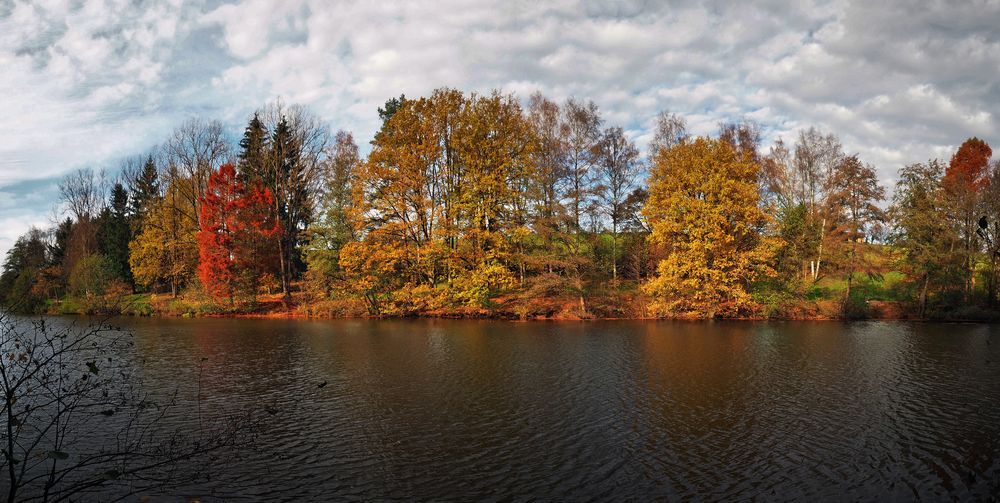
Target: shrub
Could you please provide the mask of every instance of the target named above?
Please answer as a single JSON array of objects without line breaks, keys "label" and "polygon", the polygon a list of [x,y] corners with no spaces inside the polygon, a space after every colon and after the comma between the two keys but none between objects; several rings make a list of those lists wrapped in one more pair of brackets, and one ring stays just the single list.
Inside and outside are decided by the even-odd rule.
[{"label": "shrub", "polygon": [[456,298],[470,305],[477,305],[484,306],[488,305],[490,298],[504,291],[514,288],[517,284],[517,279],[506,267],[496,262],[482,263],[475,269],[460,277],[455,281],[456,293]]},{"label": "shrub", "polygon": [[104,296],[112,282],[117,279],[114,266],[107,257],[97,254],[91,254],[79,260],[71,272],[69,279],[70,294],[81,297]]}]

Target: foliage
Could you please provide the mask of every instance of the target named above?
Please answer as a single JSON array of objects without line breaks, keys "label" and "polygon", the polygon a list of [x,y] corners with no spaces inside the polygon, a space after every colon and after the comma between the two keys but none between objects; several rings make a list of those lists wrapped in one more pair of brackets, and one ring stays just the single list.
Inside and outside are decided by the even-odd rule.
[{"label": "foliage", "polygon": [[[379,129],[363,157],[349,131],[339,131],[331,138],[328,128],[304,107],[274,102],[261,107],[249,118],[238,145],[231,145],[220,121],[186,120],[156,150],[125,162],[123,185],[110,182],[104,173],[80,169],[60,181],[60,202],[69,216],[48,230],[32,230],[13,245],[0,272],[0,298],[29,310],[112,311],[111,297],[128,297],[132,290],[172,293],[173,301],[149,302],[149,310],[185,314],[244,311],[276,303],[256,296],[281,291],[283,308],[313,312],[303,301],[325,306],[317,312],[356,313],[361,305],[370,315],[478,315],[486,307],[495,315],[588,317],[594,314],[692,316],[828,315],[840,307],[840,315],[863,313],[866,300],[904,302],[920,316],[943,316],[962,305],[980,303],[993,310],[1000,302],[1000,161],[990,165],[991,149],[983,139],[969,138],[946,164],[936,160],[903,168],[888,212],[874,166],[845,153],[838,137],[809,126],[787,143],[779,138],[764,152],[761,126],[748,120],[720,124],[715,137],[691,137],[683,116],[663,110],[656,118],[647,157],[641,156],[628,131],[605,122],[594,102],[572,98],[558,103],[536,92],[524,102],[498,91],[480,94],[445,88],[419,98],[394,97],[378,109]],[[94,277],[98,254],[123,283]],[[870,286],[897,272],[906,276],[890,293]],[[236,163],[222,180],[218,167],[229,158]],[[891,312],[874,303],[871,314]],[[642,171],[652,168],[647,188]]]},{"label": "foliage", "polygon": [[942,185],[947,209],[945,214],[958,234],[962,244],[965,282],[964,288],[967,299],[973,292],[975,269],[975,256],[981,244],[977,231],[980,207],[984,190],[989,184],[988,161],[993,152],[987,143],[974,137],[965,141],[953,156],[942,180]]},{"label": "foliage", "polygon": [[116,275],[128,284],[132,284],[133,280],[131,268],[129,264],[129,243],[132,238],[132,229],[129,221],[128,210],[129,200],[127,192],[121,184],[116,183],[111,190],[110,203],[101,213],[97,222],[97,232],[98,251],[108,259]]},{"label": "foliage", "polygon": [[352,199],[353,176],[360,159],[357,146],[349,132],[338,131],[336,135],[333,150],[329,158],[329,173],[322,206],[324,210],[308,229],[310,238],[305,250],[305,259],[307,266],[307,284],[322,297],[329,295],[334,286],[334,281],[341,278],[339,263],[340,251],[347,243],[357,238],[349,215]]},{"label": "foliage", "polygon": [[104,255],[91,254],[78,261],[70,274],[69,281],[69,292],[73,295],[80,297],[90,297],[103,296],[115,280],[120,280],[113,262]]},{"label": "foliage", "polygon": [[953,245],[959,238],[946,219],[941,218],[945,201],[941,181],[943,174],[943,165],[933,160],[926,163],[911,164],[900,170],[892,205],[890,211],[894,223],[890,236],[891,242],[901,251],[900,264],[912,282],[920,282],[919,313],[922,317],[926,311],[928,291],[932,288],[941,288],[960,282],[962,277],[960,257],[955,254]]},{"label": "foliage", "polygon": [[885,196],[885,189],[879,183],[874,168],[869,165],[864,165],[855,155],[843,159],[838,168],[830,179],[830,194],[828,199],[830,207],[830,219],[833,223],[833,228],[829,234],[832,241],[834,251],[844,255],[843,261],[847,274],[847,289],[845,295],[845,310],[851,298],[852,281],[856,272],[872,273],[872,267],[865,254],[858,253],[859,243],[877,232],[886,220],[886,214],[878,204]]},{"label": "foliage", "polygon": [[24,235],[18,238],[6,255],[0,273],[0,300],[5,307],[29,312],[33,310],[35,303],[33,299],[29,299],[28,296],[37,278],[38,271],[47,265],[47,254],[48,248],[45,237],[42,231],[32,228]]},{"label": "foliage", "polygon": [[192,220],[186,217],[186,213],[194,210],[181,195],[177,186],[186,182],[179,179],[173,181],[168,187],[165,196],[154,204],[145,219],[143,228],[129,244],[129,263],[137,283],[147,287],[154,287],[159,284],[167,284],[175,297],[179,289],[194,274],[198,258],[198,250],[195,236],[197,229]]},{"label": "foliage", "polygon": [[237,296],[255,299],[258,283],[262,273],[261,264],[266,264],[271,238],[279,232],[280,228],[272,213],[273,197],[269,190],[262,188],[256,181],[247,186],[239,181],[234,166],[226,163],[210,176],[207,190],[200,202],[200,229],[197,235],[199,246],[199,258],[198,275],[207,291],[217,299],[228,299],[231,303]]},{"label": "foliage", "polygon": [[456,297],[470,305],[487,306],[491,298],[505,291],[512,289],[518,285],[517,278],[504,266],[495,262],[481,263],[479,266],[456,279],[453,285],[456,291]]},{"label": "foliage", "polygon": [[359,242],[347,243],[340,257],[340,265],[350,279],[350,288],[365,299],[369,314],[376,315],[381,314],[385,303],[392,292],[402,287],[401,272],[406,269],[409,261],[405,249],[369,241],[363,244]]},{"label": "foliage", "polygon": [[770,272],[767,264],[772,255],[773,242],[760,234],[766,222],[766,216],[758,206],[757,177],[759,166],[747,155],[738,153],[728,141],[698,138],[659,152],[655,158],[649,184],[649,200],[643,211],[651,223],[653,241],[669,247],[667,257],[657,266],[657,277],[649,282],[646,291],[655,298],[654,310],[669,314],[689,314],[713,318],[716,314],[733,313],[748,306],[751,299],[748,291],[749,283]]}]

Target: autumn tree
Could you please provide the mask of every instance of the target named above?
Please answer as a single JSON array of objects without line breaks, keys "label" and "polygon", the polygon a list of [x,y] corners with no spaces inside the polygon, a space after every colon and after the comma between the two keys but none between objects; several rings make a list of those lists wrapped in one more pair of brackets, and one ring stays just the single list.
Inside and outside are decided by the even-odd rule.
[{"label": "autumn tree", "polygon": [[893,224],[889,237],[892,244],[901,251],[902,268],[912,281],[918,285],[918,315],[923,318],[927,313],[928,295],[933,288],[947,288],[957,273],[962,278],[961,265],[957,260],[952,246],[957,237],[945,218],[945,212],[941,181],[944,174],[944,166],[935,159],[927,162],[908,165],[900,170],[889,215]]},{"label": "autumn tree", "polygon": [[570,132],[564,120],[564,107],[536,92],[530,97],[527,112],[527,118],[532,128],[535,141],[533,152],[533,182],[529,185],[526,195],[530,200],[531,210],[531,230],[537,238],[534,248],[526,259],[532,263],[532,268],[540,269],[548,275],[575,276],[585,261],[578,256],[577,234],[572,223],[574,219],[570,205],[573,199],[565,197],[567,192],[569,146],[568,137]]},{"label": "autumn tree", "polygon": [[978,212],[983,192],[990,184],[988,164],[993,151],[985,141],[974,137],[965,141],[952,157],[942,182],[948,203],[949,216],[958,233],[963,253],[966,272],[965,277],[965,292],[967,297],[972,295],[975,270],[975,259],[979,244],[977,229],[979,217]]},{"label": "autumn tree", "polygon": [[663,313],[713,317],[718,314],[733,314],[749,306],[751,300],[749,290],[751,282],[769,272],[767,265],[774,245],[760,233],[766,222],[766,216],[760,208],[757,181],[760,166],[745,152],[739,154],[730,142],[700,137],[656,153],[649,180],[649,199],[643,211],[652,229],[651,241],[668,248],[667,257],[658,264],[658,275],[646,285],[646,291],[655,298],[654,308]]},{"label": "autumn tree", "polygon": [[97,251],[96,225],[95,221],[104,204],[105,186],[104,172],[96,173],[91,169],[87,168],[77,170],[65,176],[59,183],[60,202],[74,220],[72,231],[68,242],[64,264],[65,272],[71,270],[77,261]]},{"label": "autumn tree", "polygon": [[829,181],[828,205],[831,210],[828,219],[832,223],[831,239],[843,258],[847,277],[847,283],[844,297],[845,309],[850,298],[854,276],[858,271],[871,272],[871,265],[867,255],[863,253],[861,247],[868,237],[881,225],[886,222],[886,214],[878,204],[885,198],[885,189],[880,184],[873,166],[862,163],[855,154],[844,158],[835,169]]},{"label": "autumn tree", "polygon": [[984,272],[987,284],[987,304],[991,307],[995,307],[997,302],[998,286],[1000,282],[1000,243],[1000,161],[996,161],[989,168],[989,181],[981,192],[980,217],[977,223],[977,237],[982,241],[985,254],[986,267]]},{"label": "autumn tree", "polygon": [[566,146],[564,181],[564,196],[569,202],[572,229],[578,234],[582,231],[581,216],[591,210],[592,182],[597,151],[601,136],[601,127],[602,121],[597,106],[592,102],[582,102],[569,98],[563,108],[563,124]]},{"label": "autumn tree", "polygon": [[246,186],[240,181],[232,164],[225,164],[210,176],[207,190],[200,202],[200,229],[197,235],[199,255],[198,275],[207,291],[217,298],[226,298],[232,303],[237,296],[254,298],[263,263],[268,259],[262,252],[279,229],[271,211],[273,199],[270,191],[255,183]]},{"label": "autumn tree", "polygon": [[46,266],[47,252],[47,240],[44,232],[36,228],[31,228],[28,232],[18,238],[12,247],[7,251],[0,273],[0,305],[5,309],[10,309],[15,311],[32,312],[43,299],[33,293],[33,288],[38,280],[40,271]]},{"label": "autumn tree", "polygon": [[172,211],[190,221],[184,224],[196,228],[198,224],[200,199],[207,189],[208,179],[211,175],[215,166],[219,165],[229,156],[230,148],[221,122],[214,120],[210,121],[192,117],[184,122],[172,132],[163,146],[167,181],[173,188],[174,194],[164,201],[174,206]]},{"label": "autumn tree", "polygon": [[394,113],[375,140],[367,160],[355,166],[353,201],[356,232],[365,238],[365,242],[397,247],[402,250],[392,252],[401,266],[405,279],[415,284],[436,282],[442,253],[434,253],[429,246],[441,231],[440,227],[444,222],[445,173],[440,169],[441,145],[432,120],[432,102],[426,98],[406,100]]},{"label": "autumn tree", "polygon": [[721,122],[719,125],[719,139],[728,142],[739,155],[748,157],[752,161],[756,163],[760,162],[759,148],[762,136],[760,124],[752,120],[745,118],[734,122]]},{"label": "autumn tree", "polygon": [[[503,269],[521,268],[528,218],[527,179],[531,174],[532,129],[515,99],[498,93],[463,98],[460,93],[446,89],[437,91],[429,98],[409,99],[402,103],[375,138],[369,159],[358,164],[353,179],[353,210],[355,229],[362,242],[351,254],[391,256],[404,284],[435,286],[442,283],[455,287],[456,298],[481,299],[478,295],[463,295],[488,283],[498,285],[504,281],[494,282]],[[340,262],[352,282],[360,281],[369,263],[342,254]]]},{"label": "autumn tree", "polygon": [[661,151],[667,150],[687,139],[687,122],[683,117],[670,111],[664,110],[657,115],[654,126],[653,138],[649,145],[648,157],[651,160]]},{"label": "autumn tree", "polygon": [[633,142],[626,137],[624,131],[619,127],[606,129],[599,145],[597,159],[602,182],[599,192],[602,207],[611,224],[612,240],[612,253],[611,260],[613,281],[618,281],[618,247],[619,233],[624,223],[629,217],[627,199],[634,188],[642,167],[639,162],[639,151]]},{"label": "autumn tree", "polygon": [[185,179],[173,179],[166,189],[164,196],[157,198],[144,218],[142,230],[134,237],[129,246],[129,263],[137,284],[150,288],[162,283],[168,286],[172,296],[176,297],[180,289],[194,274],[198,259],[198,250],[196,238],[198,227],[187,215],[193,210],[185,205],[187,199],[178,188],[179,184],[185,183]]},{"label": "autumn tree", "polygon": [[826,240],[826,235],[832,223],[826,219],[827,205],[827,192],[833,172],[839,164],[844,156],[839,139],[831,134],[824,134],[811,127],[805,131],[801,131],[794,147],[793,168],[791,186],[793,196],[805,209],[805,218],[802,229],[807,232],[801,234],[799,248],[810,248],[808,253],[810,278],[815,281],[821,277],[824,257],[823,245]]},{"label": "autumn tree", "polygon": [[319,216],[308,229],[310,237],[305,254],[309,283],[326,294],[330,294],[334,279],[340,274],[339,261],[341,251],[346,244],[356,239],[356,234],[351,219],[353,177],[360,158],[359,151],[350,132],[338,131],[335,136],[331,151],[327,158],[326,185],[319,211]]},{"label": "autumn tree", "polygon": [[553,231],[559,228],[562,220],[566,217],[560,194],[560,182],[565,178],[567,147],[564,129],[560,121],[560,108],[558,104],[546,98],[538,92],[529,97],[528,119],[534,131],[536,143],[534,166],[536,182],[534,195],[539,230],[546,229]]},{"label": "autumn tree", "polygon": [[[273,194],[273,213],[280,226],[280,230],[274,237],[278,252],[278,270],[282,291],[287,299],[291,294],[291,281],[299,276],[305,266],[302,256],[302,247],[308,241],[306,230],[314,215],[317,195],[321,193],[324,165],[329,135],[326,125],[304,107],[296,105],[288,106],[279,101],[264,106],[255,116],[264,130],[269,132],[265,162],[244,174],[246,180],[259,182]],[[251,124],[249,128],[258,131],[251,134],[259,134],[258,126]]]}]

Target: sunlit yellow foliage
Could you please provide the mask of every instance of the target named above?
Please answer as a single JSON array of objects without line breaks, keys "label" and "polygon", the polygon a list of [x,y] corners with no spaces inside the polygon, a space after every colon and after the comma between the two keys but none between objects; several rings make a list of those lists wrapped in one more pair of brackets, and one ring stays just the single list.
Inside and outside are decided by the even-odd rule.
[{"label": "sunlit yellow foliage", "polygon": [[768,218],[758,205],[758,164],[748,155],[738,154],[731,144],[722,140],[698,138],[656,153],[649,181],[649,200],[643,211],[652,228],[650,239],[668,249],[667,257],[658,264],[657,276],[646,285],[646,291],[655,298],[652,308],[659,314],[711,317],[721,314],[733,314],[750,304],[749,284],[763,273],[770,273],[766,265],[775,245],[760,234]]},{"label": "sunlit yellow foliage", "polygon": [[[353,282],[379,310],[392,289],[448,285],[454,300],[474,304],[485,303],[489,295],[505,289],[514,276],[512,271],[524,265],[517,253],[519,243],[531,237],[524,229],[528,218],[524,187],[532,173],[534,133],[515,98],[499,94],[463,96],[459,91],[437,90],[431,97],[404,101],[377,135],[370,156],[355,168],[352,217],[361,241],[342,251],[341,262],[349,282]],[[391,263],[400,284],[390,285],[376,278]]]},{"label": "sunlit yellow foliage", "polygon": [[370,314],[381,314],[385,302],[391,293],[402,286],[401,271],[405,269],[408,262],[405,248],[398,247],[375,241],[351,242],[343,247],[340,257],[340,265],[351,282],[351,288],[364,297]]},{"label": "sunlit yellow foliage", "polygon": [[481,263],[477,268],[467,272],[455,281],[456,297],[470,305],[486,305],[490,298],[504,291],[509,290],[517,286],[517,279],[508,268],[498,263]]},{"label": "sunlit yellow foliage", "polygon": [[175,189],[171,188],[165,197],[154,204],[145,218],[143,230],[129,244],[129,260],[136,283],[150,287],[161,282],[167,284],[176,293],[177,288],[194,275],[198,260],[198,249],[195,236],[198,231],[191,218],[187,218],[180,197],[173,197]]}]

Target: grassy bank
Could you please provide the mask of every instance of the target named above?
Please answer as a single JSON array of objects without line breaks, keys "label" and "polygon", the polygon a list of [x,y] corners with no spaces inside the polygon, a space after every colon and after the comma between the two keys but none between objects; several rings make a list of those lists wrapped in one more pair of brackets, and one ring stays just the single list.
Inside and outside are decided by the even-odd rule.
[{"label": "grassy bank", "polygon": [[[636,281],[622,281],[617,284],[603,283],[572,291],[537,288],[533,291],[518,291],[496,296],[475,305],[449,302],[438,291],[417,289],[386,299],[376,315],[363,298],[340,294],[333,298],[317,299],[297,289],[288,301],[280,294],[257,295],[256,299],[236,303],[218,302],[201,292],[189,291],[175,297],[162,293],[144,293],[112,297],[66,298],[47,301],[43,311],[48,314],[67,314],[184,317],[308,318],[432,317],[443,318],[530,320],[647,319],[654,317],[648,308],[650,301]],[[845,305],[847,278],[829,277],[800,285],[799,291],[761,288],[755,292],[753,305],[734,319],[833,320],[848,319],[917,319],[918,308],[912,301],[912,287],[901,272],[891,271],[881,274],[856,276],[852,282],[851,295]],[[948,310],[930,308],[925,319],[989,321],[1000,321],[1000,311],[972,305]]]}]

